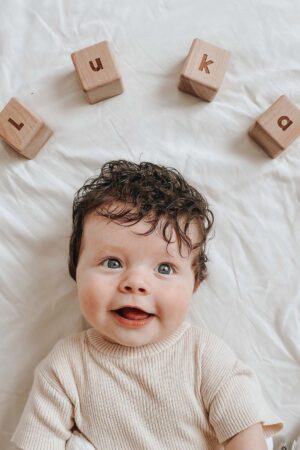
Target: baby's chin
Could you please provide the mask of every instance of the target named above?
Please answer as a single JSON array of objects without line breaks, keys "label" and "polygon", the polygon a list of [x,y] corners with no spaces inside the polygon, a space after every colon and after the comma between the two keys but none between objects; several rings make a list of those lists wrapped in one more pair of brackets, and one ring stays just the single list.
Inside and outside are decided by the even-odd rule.
[{"label": "baby's chin", "polygon": [[98,330],[104,339],[111,343],[121,345],[127,347],[136,347],[136,348],[147,345],[159,342],[167,336],[164,336],[159,328],[154,326],[151,330],[149,329],[134,329],[130,330],[121,328],[112,333],[102,332]]},{"label": "baby's chin", "polygon": [[158,342],[162,339],[160,337],[154,338],[152,338],[144,336],[139,336],[137,337],[128,335],[124,337],[116,337],[112,336],[102,335],[103,338],[109,342],[115,344],[121,345],[125,347],[130,347],[130,348],[134,347],[136,348],[157,342]]},{"label": "baby's chin", "polygon": [[114,339],[105,335],[102,334],[103,339],[109,342],[110,343],[118,345],[125,347],[132,348],[137,348],[148,344],[152,342],[148,341],[142,342],[137,342],[137,340],[119,339]]},{"label": "baby's chin", "polygon": [[91,323],[91,326],[96,329],[103,339],[104,339],[110,343],[120,345],[126,347],[141,347],[146,345],[158,343],[167,338],[175,332],[177,328],[181,325],[182,321],[174,320],[161,321],[156,315],[149,323],[142,327],[138,328],[127,328],[112,321],[108,320],[106,324],[105,320],[101,323]]}]

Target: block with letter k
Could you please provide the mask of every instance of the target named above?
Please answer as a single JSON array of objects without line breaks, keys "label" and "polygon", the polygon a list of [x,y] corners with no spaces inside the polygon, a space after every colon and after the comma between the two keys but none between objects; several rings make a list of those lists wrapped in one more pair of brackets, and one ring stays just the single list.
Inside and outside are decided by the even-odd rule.
[{"label": "block with letter k", "polygon": [[212,101],[220,88],[225,74],[230,57],[230,52],[215,46],[199,39],[194,39],[180,75],[180,80],[178,86],[179,89],[183,91],[208,101]]}]

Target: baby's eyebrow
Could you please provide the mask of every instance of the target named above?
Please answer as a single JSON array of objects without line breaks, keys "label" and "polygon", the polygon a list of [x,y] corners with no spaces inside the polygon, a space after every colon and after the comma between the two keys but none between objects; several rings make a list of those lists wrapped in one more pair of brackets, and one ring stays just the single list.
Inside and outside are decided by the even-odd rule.
[{"label": "baby's eyebrow", "polygon": [[[128,247],[124,247],[112,245],[107,245],[100,248],[96,251],[98,256],[104,253],[108,254],[109,253],[126,253],[126,251]],[[168,253],[166,249],[164,250],[166,251],[161,251],[153,252],[153,256],[159,257],[162,258],[169,258],[174,260],[178,260],[178,255],[177,257],[172,255]]]},{"label": "baby's eyebrow", "polygon": [[125,250],[123,248],[119,246],[107,245],[102,247],[98,250],[101,252],[113,252]]},{"label": "baby's eyebrow", "polygon": [[116,256],[121,255],[122,255],[125,253],[123,248],[119,246],[113,246],[107,245],[109,246],[96,246],[94,250],[94,252],[95,258],[99,259],[99,258],[104,256],[109,257],[116,255]]}]

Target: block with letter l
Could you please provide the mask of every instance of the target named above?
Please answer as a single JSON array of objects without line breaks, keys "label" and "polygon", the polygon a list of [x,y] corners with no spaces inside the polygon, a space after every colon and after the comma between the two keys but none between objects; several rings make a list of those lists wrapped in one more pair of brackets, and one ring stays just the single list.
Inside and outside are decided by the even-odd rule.
[{"label": "block with letter l", "polygon": [[123,85],[120,73],[117,67],[116,62],[109,44],[107,41],[104,41],[82,49],[71,54],[71,57],[79,79],[82,88],[86,95],[88,102],[93,104],[120,94],[123,92]]},{"label": "block with letter l", "polygon": [[53,133],[51,129],[38,117],[19,100],[13,97],[0,113],[0,137],[17,152],[28,159],[34,158],[41,148],[43,146]]},{"label": "block with letter l", "polygon": [[180,75],[180,78],[178,88],[183,91],[208,101],[212,101],[220,88],[230,59],[230,52],[199,39],[194,39]]}]

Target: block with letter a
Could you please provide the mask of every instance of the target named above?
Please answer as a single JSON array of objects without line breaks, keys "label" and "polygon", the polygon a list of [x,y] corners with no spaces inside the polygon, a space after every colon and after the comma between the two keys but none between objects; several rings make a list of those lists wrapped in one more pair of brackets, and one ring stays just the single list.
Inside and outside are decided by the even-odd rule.
[{"label": "block with letter a", "polygon": [[34,158],[41,148],[43,146],[53,133],[51,129],[38,117],[17,99],[13,97],[0,113],[0,137],[17,152],[28,159]]},{"label": "block with letter a", "polygon": [[178,88],[183,91],[208,101],[212,101],[220,88],[230,59],[230,52],[199,39],[194,39],[188,55],[185,61],[180,77]]},{"label": "block with letter a", "polygon": [[250,128],[249,133],[250,137],[254,139],[271,158],[275,158],[277,156],[293,142],[300,134],[300,111],[295,104],[292,103],[287,96],[282,95],[260,116],[257,119],[253,126]]},{"label": "block with letter a", "polygon": [[120,94],[123,92],[123,85],[120,73],[109,44],[107,41],[104,41],[82,49],[71,54],[71,57],[76,71],[82,88],[86,95],[88,102],[93,104]]}]

